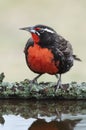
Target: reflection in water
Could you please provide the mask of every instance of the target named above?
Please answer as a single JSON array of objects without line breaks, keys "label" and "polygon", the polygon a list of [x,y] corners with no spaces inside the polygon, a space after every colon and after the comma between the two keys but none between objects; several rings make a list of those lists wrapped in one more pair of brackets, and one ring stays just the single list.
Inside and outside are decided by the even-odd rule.
[{"label": "reflection in water", "polygon": [[80,119],[74,120],[67,119],[63,121],[56,121],[46,122],[46,121],[42,119],[38,119],[38,120],[34,122],[28,130],[74,130],[75,125],[81,121]]},{"label": "reflection in water", "polygon": [[9,115],[7,115],[2,116],[4,117],[5,121],[4,125],[1,125],[0,130],[10,130],[8,129],[13,130],[26,130],[32,125],[34,121],[35,121],[37,120],[33,118],[25,119],[18,115],[19,116],[11,115],[7,116]]},{"label": "reflection in water", "polygon": [[5,122],[4,118],[1,116],[0,117],[0,123],[3,125]]},{"label": "reflection in water", "polygon": [[[1,101],[0,99],[0,130],[9,130],[10,128],[13,130],[34,130],[41,130],[39,129],[48,130],[76,130],[86,130],[86,103],[84,100],[83,102],[81,101],[73,102],[75,101],[32,101],[26,100],[28,101],[21,100],[15,101],[17,100],[5,100]],[[84,127],[85,125],[85,129]]]}]

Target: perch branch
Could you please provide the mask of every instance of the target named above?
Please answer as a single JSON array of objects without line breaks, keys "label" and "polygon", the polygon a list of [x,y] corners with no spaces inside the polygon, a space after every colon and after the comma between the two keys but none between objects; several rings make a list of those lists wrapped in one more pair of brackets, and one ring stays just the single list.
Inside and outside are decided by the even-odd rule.
[{"label": "perch branch", "polygon": [[34,99],[32,98],[40,100],[41,99],[64,99],[68,100],[75,99],[73,100],[77,99],[76,100],[86,99],[86,82],[79,83],[75,82],[72,82],[67,84],[63,84],[63,90],[62,88],[58,88],[57,92],[56,90],[55,92],[55,87],[56,83],[54,82],[48,82],[44,83],[44,82],[39,83],[35,82],[37,83],[33,83],[28,79],[23,80],[25,81],[11,83],[7,82],[4,82],[3,80],[5,77],[4,73],[1,73],[0,76],[0,99],[9,99],[13,98],[26,99]]}]

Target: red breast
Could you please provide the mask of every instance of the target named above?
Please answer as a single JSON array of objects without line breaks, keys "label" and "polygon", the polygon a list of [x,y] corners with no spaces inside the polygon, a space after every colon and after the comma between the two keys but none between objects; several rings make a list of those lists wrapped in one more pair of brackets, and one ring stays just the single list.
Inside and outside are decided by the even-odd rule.
[{"label": "red breast", "polygon": [[[31,70],[32,70],[39,73],[44,73],[55,74],[59,71],[57,67],[59,64],[59,61],[56,63],[55,63],[53,54],[52,54],[51,50],[50,50],[46,48],[41,48],[38,44],[34,43],[34,46],[29,47],[28,50],[28,54],[27,58],[28,64]],[[55,65],[57,64],[57,66]]]}]

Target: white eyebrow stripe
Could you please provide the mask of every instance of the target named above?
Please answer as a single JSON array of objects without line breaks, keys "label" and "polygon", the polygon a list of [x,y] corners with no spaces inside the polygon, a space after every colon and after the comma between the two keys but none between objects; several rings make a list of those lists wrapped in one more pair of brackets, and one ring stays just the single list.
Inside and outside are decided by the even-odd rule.
[{"label": "white eyebrow stripe", "polygon": [[49,29],[45,28],[46,29],[42,29],[44,30],[51,33],[53,33],[55,32]]},{"label": "white eyebrow stripe", "polygon": [[31,30],[32,33],[37,33],[40,37],[40,33],[34,30]]}]

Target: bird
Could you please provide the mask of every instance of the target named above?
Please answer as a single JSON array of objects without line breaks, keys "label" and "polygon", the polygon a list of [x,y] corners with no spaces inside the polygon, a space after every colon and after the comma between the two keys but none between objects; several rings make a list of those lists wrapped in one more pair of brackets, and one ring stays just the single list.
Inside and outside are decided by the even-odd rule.
[{"label": "bird", "polygon": [[60,35],[52,28],[48,26],[40,24],[38,24],[33,26],[21,28],[19,29],[27,31],[31,34],[31,36],[28,40],[26,44],[24,49],[25,57],[27,65],[31,70],[32,71],[38,74],[32,81],[34,82],[42,75],[46,73],[50,74],[51,75],[55,75],[58,79],[57,84],[55,88],[57,90],[60,86],[62,89],[62,85],[61,76],[64,72],[65,73],[71,69],[71,68],[74,64],[74,60],[82,61],[80,60],[82,59],[78,58],[74,53],[73,55],[73,50],[72,46],[69,41],[64,38]]}]

